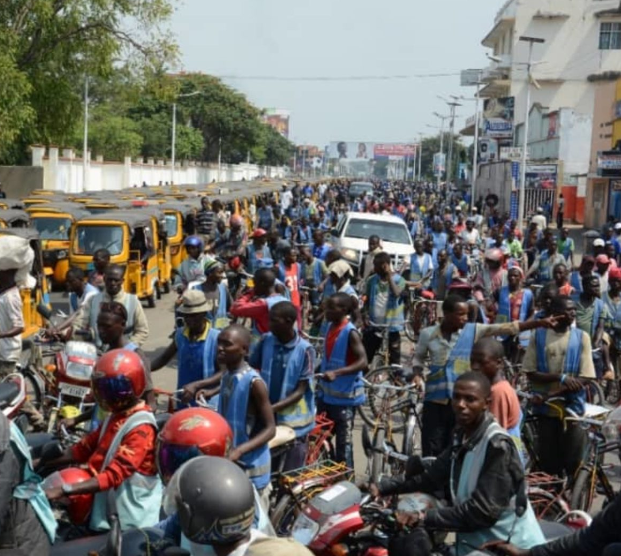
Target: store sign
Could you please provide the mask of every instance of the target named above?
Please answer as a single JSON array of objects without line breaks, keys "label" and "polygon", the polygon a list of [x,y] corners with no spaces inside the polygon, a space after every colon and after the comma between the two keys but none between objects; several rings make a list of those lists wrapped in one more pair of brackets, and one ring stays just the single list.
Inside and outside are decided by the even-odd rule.
[{"label": "store sign", "polygon": [[613,153],[601,152],[598,153],[597,164],[598,173],[604,171],[602,172],[611,171],[621,171],[621,153]]},{"label": "store sign", "polygon": [[484,104],[483,119],[483,135],[491,138],[500,139],[509,139],[513,137],[515,97],[505,97],[503,98],[494,98],[485,100]]},{"label": "store sign", "polygon": [[[500,160],[520,160],[522,157],[523,147],[500,147]],[[528,152],[527,157],[528,159]]]}]

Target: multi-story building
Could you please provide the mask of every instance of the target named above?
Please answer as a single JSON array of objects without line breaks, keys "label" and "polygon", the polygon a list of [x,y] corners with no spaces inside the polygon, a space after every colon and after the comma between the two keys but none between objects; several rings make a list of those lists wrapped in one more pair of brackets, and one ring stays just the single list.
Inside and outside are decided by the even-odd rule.
[{"label": "multi-story building", "polygon": [[621,69],[621,8],[619,0],[507,0],[499,11],[491,29],[481,43],[490,50],[491,65],[482,72],[483,85],[480,96],[484,98],[513,97],[515,131],[513,137],[513,145],[522,146],[528,82],[526,64],[529,58],[529,43],[522,41],[521,37],[543,38],[544,43],[534,43],[532,54],[531,102],[529,108],[529,158],[533,165],[557,165],[556,193],[563,193],[566,200],[565,217],[583,221],[590,157],[591,135],[597,83]]}]

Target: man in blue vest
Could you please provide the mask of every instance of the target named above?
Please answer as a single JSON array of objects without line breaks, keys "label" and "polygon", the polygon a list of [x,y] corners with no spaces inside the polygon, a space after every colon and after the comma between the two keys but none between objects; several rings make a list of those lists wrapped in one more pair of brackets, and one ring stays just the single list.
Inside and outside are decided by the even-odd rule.
[{"label": "man in blue vest", "polygon": [[[371,485],[370,490],[374,496],[419,492],[432,493],[449,485],[451,506],[424,511],[397,511],[396,518],[399,524],[410,529],[424,527],[457,532],[456,556],[464,556],[486,543],[508,539],[521,549],[528,549],[546,541],[528,500],[523,468],[515,443],[489,412],[491,397],[491,386],[488,378],[481,373],[469,371],[457,379],[452,397],[452,404],[457,426],[449,444],[428,469],[418,465],[417,473],[408,473],[406,477],[384,480],[379,486]],[[413,532],[390,540],[389,556],[410,556]]]},{"label": "man in blue vest", "polygon": [[252,367],[260,370],[261,375],[267,386],[270,400],[277,424],[293,428],[296,434],[296,441],[285,456],[284,471],[300,468],[304,466],[308,446],[307,441],[309,432],[313,429],[315,420],[315,404],[312,380],[315,364],[314,350],[308,342],[300,337],[296,330],[297,310],[291,302],[283,301],[272,306],[269,314],[270,332],[263,336],[252,352],[249,362]]},{"label": "man in blue vest", "polygon": [[261,228],[256,228],[251,236],[252,242],[246,247],[245,262],[245,266],[248,273],[252,274],[259,268],[258,263],[259,260],[268,259],[272,259],[272,255],[270,249],[266,244],[267,240],[267,232]]},{"label": "man in blue vest", "polygon": [[[551,392],[556,396],[560,392],[564,392],[565,401],[561,405],[570,407],[579,414],[583,414],[585,401],[584,388],[585,381],[596,378],[592,356],[590,334],[572,325],[576,318],[576,306],[573,300],[566,296],[557,296],[552,301],[550,311],[556,322],[552,330],[539,330],[532,336],[523,361],[523,370],[528,373],[531,389],[543,399]],[[542,471],[560,476],[564,470],[568,477],[573,477],[581,461],[586,440],[586,434],[579,423],[563,421],[558,412],[547,405],[541,405],[535,408],[538,415],[538,443],[537,450]]]},{"label": "man in blue vest", "polygon": [[[217,341],[219,330],[211,327],[208,318],[209,305],[202,290],[190,290],[183,293],[183,303],[178,311],[184,317],[185,326],[177,329],[174,339],[162,353],[153,360],[151,371],[155,372],[165,366],[176,354],[178,362],[178,375],[176,389],[184,391],[182,402],[187,403],[192,402],[198,390],[205,387],[204,382],[211,378],[216,384],[220,379],[222,374],[217,364]],[[217,399],[215,396],[210,403],[211,408],[217,408]]]},{"label": "man in blue vest", "polygon": [[29,447],[24,437],[16,425],[12,423],[0,411],[0,554],[47,555],[54,540],[57,524],[52,510],[40,484],[41,479],[34,473]]},{"label": "man in blue vest", "polygon": [[413,361],[413,370],[418,377],[422,377],[423,362],[430,358],[430,373],[426,379],[425,398],[423,408],[422,446],[423,456],[437,456],[449,445],[454,422],[454,415],[450,403],[454,384],[458,376],[470,369],[470,356],[474,343],[483,337],[492,336],[516,335],[524,331],[542,327],[550,327],[556,324],[555,320],[550,318],[525,322],[513,322],[491,325],[468,323],[469,308],[467,303],[462,297],[452,294],[447,297],[442,306],[444,317],[440,324],[423,329],[420,334]]}]

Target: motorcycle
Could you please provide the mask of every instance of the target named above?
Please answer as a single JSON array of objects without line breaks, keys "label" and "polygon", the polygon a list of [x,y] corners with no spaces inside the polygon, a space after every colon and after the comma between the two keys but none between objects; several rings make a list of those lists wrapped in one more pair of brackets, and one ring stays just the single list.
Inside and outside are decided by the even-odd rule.
[{"label": "motorcycle", "polygon": [[26,399],[26,389],[24,377],[18,373],[11,373],[4,378],[0,385],[0,409],[7,419],[12,420],[17,418],[19,411]]}]

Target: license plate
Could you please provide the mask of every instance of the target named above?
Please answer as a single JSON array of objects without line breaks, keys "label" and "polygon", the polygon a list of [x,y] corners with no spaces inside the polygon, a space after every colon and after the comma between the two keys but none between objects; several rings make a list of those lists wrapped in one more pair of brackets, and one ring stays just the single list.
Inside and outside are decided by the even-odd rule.
[{"label": "license plate", "polygon": [[59,389],[63,394],[79,398],[82,398],[86,396],[90,393],[90,388],[66,383],[59,383]]}]

